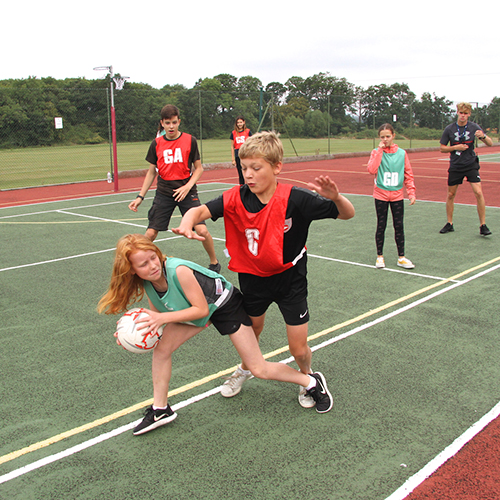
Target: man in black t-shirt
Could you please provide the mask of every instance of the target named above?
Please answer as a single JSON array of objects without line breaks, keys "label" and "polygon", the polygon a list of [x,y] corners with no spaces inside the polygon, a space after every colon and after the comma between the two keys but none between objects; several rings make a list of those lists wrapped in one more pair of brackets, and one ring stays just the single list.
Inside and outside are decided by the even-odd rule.
[{"label": "man in black t-shirt", "polygon": [[473,107],[468,103],[462,102],[457,105],[457,122],[449,125],[445,128],[440,141],[440,153],[450,153],[450,164],[448,172],[448,191],[446,203],[447,223],[439,232],[443,234],[454,231],[453,222],[454,202],[458,187],[465,177],[468,181],[477,199],[477,210],[480,221],[480,235],[484,236],[492,234],[485,223],[485,202],[482,190],[479,172],[479,160],[474,150],[475,137],[488,146],[492,146],[493,142],[476,123],[468,121]]}]

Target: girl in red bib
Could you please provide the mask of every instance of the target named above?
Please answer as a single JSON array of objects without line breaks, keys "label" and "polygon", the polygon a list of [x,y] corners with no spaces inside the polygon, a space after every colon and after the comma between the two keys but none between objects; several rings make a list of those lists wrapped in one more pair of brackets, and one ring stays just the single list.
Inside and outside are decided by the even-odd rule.
[{"label": "girl in red bib", "polygon": [[241,164],[239,157],[239,149],[252,134],[250,130],[246,126],[245,120],[243,116],[238,116],[235,121],[234,131],[233,129],[230,136],[232,153],[232,163],[237,169],[239,180],[239,184],[241,185],[245,183],[245,181],[242,173]]}]

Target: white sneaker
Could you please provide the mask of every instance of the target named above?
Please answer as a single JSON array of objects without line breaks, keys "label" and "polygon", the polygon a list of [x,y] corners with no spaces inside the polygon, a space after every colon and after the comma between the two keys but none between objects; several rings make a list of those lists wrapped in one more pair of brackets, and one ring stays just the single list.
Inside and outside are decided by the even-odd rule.
[{"label": "white sneaker", "polygon": [[251,373],[247,374],[243,373],[239,367],[231,376],[227,378],[227,379],[222,386],[221,391],[221,395],[225,397],[232,397],[238,394],[241,390],[243,383],[247,380],[254,377]]},{"label": "white sneaker", "polygon": [[410,260],[403,256],[398,259],[398,261],[397,265],[406,269],[411,269],[415,268],[415,266]]},{"label": "white sneaker", "polygon": [[385,264],[384,257],[382,256],[378,256],[376,262],[375,267],[379,269],[381,268],[385,268]]},{"label": "white sneaker", "polygon": [[315,406],[316,404],[314,400],[307,392],[305,387],[301,386],[300,387],[298,398],[299,404],[304,408],[311,408]]}]

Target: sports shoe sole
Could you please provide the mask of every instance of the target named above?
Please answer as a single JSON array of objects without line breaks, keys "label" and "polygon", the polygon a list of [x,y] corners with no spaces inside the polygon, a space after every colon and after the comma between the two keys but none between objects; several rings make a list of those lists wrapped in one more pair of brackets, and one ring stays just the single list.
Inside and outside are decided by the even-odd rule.
[{"label": "sports shoe sole", "polygon": [[397,266],[401,267],[405,269],[414,269],[415,267],[415,265],[409,265],[397,263]]},{"label": "sports shoe sole", "polygon": [[303,392],[300,389],[298,397],[298,401],[301,407],[306,408],[313,408],[316,404],[313,398],[307,395],[308,394]]}]

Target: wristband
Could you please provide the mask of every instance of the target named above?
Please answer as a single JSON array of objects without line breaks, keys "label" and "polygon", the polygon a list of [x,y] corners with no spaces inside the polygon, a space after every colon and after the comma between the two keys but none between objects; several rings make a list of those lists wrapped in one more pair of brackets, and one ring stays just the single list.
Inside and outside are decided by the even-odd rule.
[{"label": "wristband", "polygon": [[137,194],[137,198],[141,198],[139,199],[144,200],[144,196],[143,196],[139,194],[138,196]]},{"label": "wristband", "polygon": [[485,140],[486,139],[486,135],[484,135],[484,136],[479,139],[481,140]]}]

